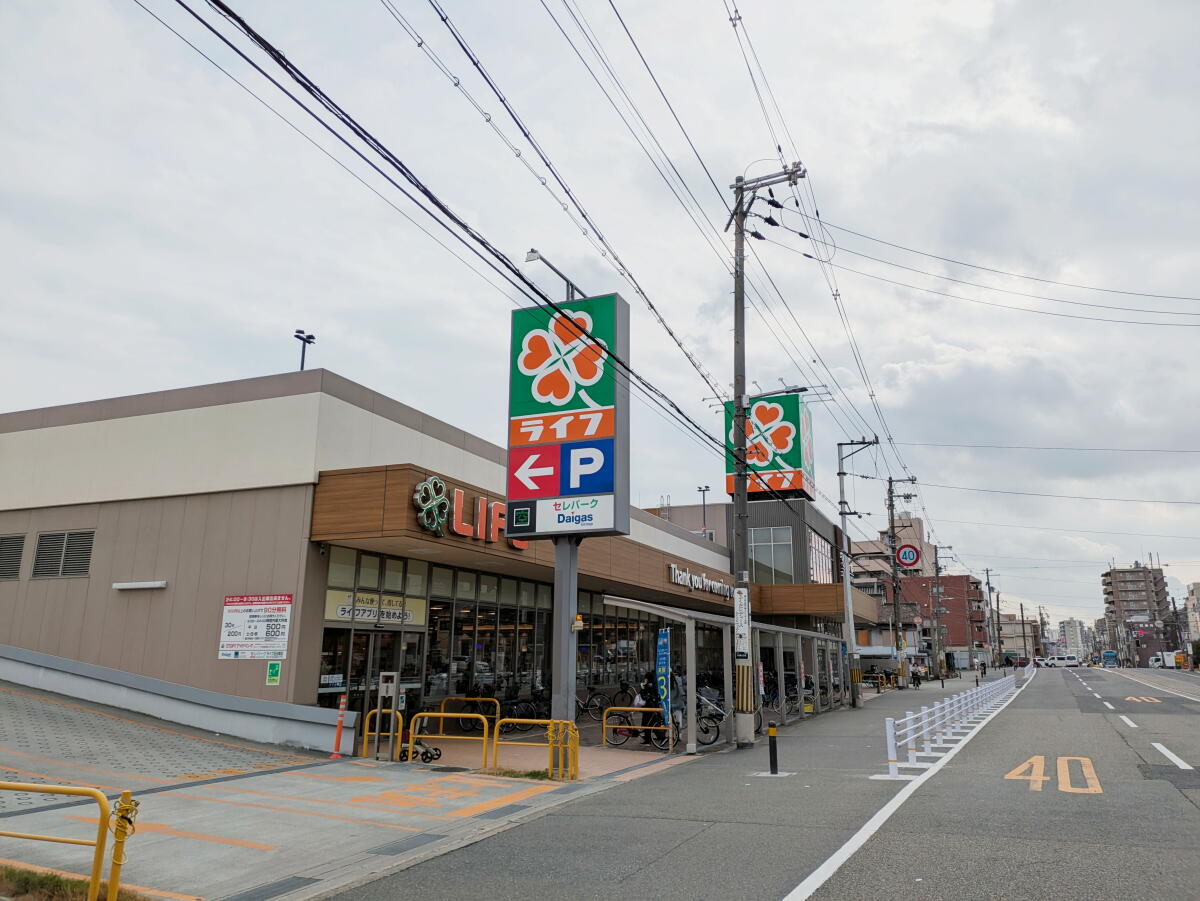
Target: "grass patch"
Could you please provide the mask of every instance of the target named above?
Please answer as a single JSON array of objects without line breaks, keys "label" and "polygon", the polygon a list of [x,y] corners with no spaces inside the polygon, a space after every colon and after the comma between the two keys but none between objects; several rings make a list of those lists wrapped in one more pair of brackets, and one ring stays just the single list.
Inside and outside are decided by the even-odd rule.
[{"label": "grass patch", "polygon": [[[0,894],[21,901],[86,901],[88,890],[88,881],[51,873],[23,870],[0,865]],[[145,896],[121,889],[118,896],[121,901],[149,901]],[[101,883],[100,898],[106,897],[107,883]]]},{"label": "grass patch", "polygon": [[492,768],[487,771],[488,774],[502,777],[535,780],[550,781],[550,777],[546,769],[536,770],[517,770],[501,768]]}]

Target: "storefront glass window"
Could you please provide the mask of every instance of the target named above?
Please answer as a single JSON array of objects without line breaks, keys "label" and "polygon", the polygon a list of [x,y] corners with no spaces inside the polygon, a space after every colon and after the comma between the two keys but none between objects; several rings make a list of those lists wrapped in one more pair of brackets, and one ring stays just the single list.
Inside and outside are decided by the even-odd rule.
[{"label": "storefront glass window", "polygon": [[475,629],[475,606],[473,602],[464,603],[460,602],[455,605],[452,639],[451,643],[453,651],[450,672],[451,695],[468,696],[475,694],[470,690],[475,681],[474,659]]},{"label": "storefront glass window", "polygon": [[518,609],[514,606],[501,604],[498,611],[498,625],[496,637],[497,651],[496,655],[497,695],[501,697],[517,697],[519,689],[515,675],[515,658],[517,641]]},{"label": "storefront glass window", "polygon": [[536,612],[532,604],[532,592],[530,593],[529,603],[523,604],[518,608],[518,621],[516,643],[516,672],[517,692],[520,697],[529,697],[533,686],[533,672],[535,656],[535,628]]},{"label": "storefront glass window", "polygon": [[334,546],[329,548],[330,560],[328,586],[349,589],[354,588],[354,577],[357,555],[357,551],[351,548]]},{"label": "storefront glass window", "polygon": [[456,597],[461,600],[470,600],[475,598],[476,580],[476,573],[459,570],[456,575]]},{"label": "storefront glass window", "polygon": [[478,579],[478,597],[481,602],[486,601],[494,603],[498,600],[498,577],[490,575],[480,575]]},{"label": "storefront glass window", "polygon": [[475,674],[474,691],[482,695],[491,695],[497,691],[496,646],[497,612],[496,605],[481,601],[477,608],[475,651]]},{"label": "storefront glass window", "polygon": [[449,678],[451,658],[452,603],[445,601],[432,601],[429,608],[429,649],[425,680],[425,692],[426,700],[439,700],[449,694]]},{"label": "storefront glass window", "polygon": [[386,558],[385,563],[383,586],[384,591],[395,593],[404,593],[404,560],[396,558]]},{"label": "storefront glass window", "polygon": [[430,596],[449,598],[453,597],[453,571],[449,569],[435,566],[432,570]]},{"label": "storefront glass window", "polygon": [[380,557],[363,553],[360,558],[358,587],[365,589],[377,590],[379,586],[380,574]]},{"label": "storefront glass window", "polygon": [[408,560],[407,564],[405,593],[411,596],[425,597],[428,579],[428,564],[423,561]]},{"label": "storefront glass window", "polygon": [[[502,579],[500,587],[500,603],[516,607],[518,602],[517,581],[512,579]],[[527,603],[531,603],[531,599]]]}]

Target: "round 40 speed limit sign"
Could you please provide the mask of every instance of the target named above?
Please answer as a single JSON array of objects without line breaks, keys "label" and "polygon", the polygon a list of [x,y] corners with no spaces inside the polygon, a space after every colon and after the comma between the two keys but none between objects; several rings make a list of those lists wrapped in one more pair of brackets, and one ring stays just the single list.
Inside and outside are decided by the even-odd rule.
[{"label": "round 40 speed limit sign", "polygon": [[904,544],[897,548],[896,553],[897,562],[904,567],[912,567],[917,565],[920,560],[920,552],[917,546],[909,544]]}]

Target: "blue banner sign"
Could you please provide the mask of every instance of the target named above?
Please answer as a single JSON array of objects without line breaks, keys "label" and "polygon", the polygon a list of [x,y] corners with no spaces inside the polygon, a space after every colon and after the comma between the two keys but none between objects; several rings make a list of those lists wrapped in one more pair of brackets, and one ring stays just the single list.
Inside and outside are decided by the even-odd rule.
[{"label": "blue banner sign", "polygon": [[671,723],[670,708],[670,691],[671,687],[670,668],[670,628],[659,629],[658,635],[656,663],[656,682],[663,714],[663,725]]}]

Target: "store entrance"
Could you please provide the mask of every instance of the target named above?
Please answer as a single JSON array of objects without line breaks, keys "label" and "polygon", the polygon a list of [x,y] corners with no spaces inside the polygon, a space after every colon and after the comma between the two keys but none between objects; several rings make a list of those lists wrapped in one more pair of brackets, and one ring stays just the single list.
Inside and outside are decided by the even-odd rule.
[{"label": "store entrance", "polygon": [[404,708],[407,715],[419,709],[421,678],[425,637],[424,631],[376,630],[355,630],[353,637],[353,646],[349,653],[351,629],[327,628],[323,636],[318,704],[324,707],[336,707],[346,684],[347,665],[349,665],[349,685],[347,709],[358,712],[360,724],[375,703],[380,671],[394,671],[399,673],[399,690],[405,694]]}]

